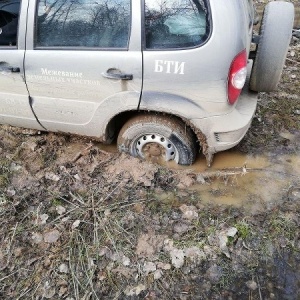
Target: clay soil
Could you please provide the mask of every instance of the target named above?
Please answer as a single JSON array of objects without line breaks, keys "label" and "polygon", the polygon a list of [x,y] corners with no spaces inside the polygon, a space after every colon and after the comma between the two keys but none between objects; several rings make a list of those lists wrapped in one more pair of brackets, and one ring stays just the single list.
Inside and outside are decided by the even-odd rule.
[{"label": "clay soil", "polygon": [[[0,129],[0,299],[179,299],[300,299],[300,230],[300,179],[297,175],[287,178],[290,187],[277,199],[254,210],[241,206],[223,205],[202,201],[201,192],[189,188],[195,184],[210,185],[218,175],[209,176],[186,169],[178,171],[154,164],[137,160],[126,155],[109,151],[97,143],[84,138],[12,127],[2,125]],[[271,93],[262,93],[251,129],[236,150],[253,155],[300,155],[300,42],[298,38],[293,38],[278,91]],[[242,170],[222,170],[222,179],[226,185]],[[217,192],[212,191],[211,198],[215,197]],[[260,7],[264,1],[258,1]]]}]

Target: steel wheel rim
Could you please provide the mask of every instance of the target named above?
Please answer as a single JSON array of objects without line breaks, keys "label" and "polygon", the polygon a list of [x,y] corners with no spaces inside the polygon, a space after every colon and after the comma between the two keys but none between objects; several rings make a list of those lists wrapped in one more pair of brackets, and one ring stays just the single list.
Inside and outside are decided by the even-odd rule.
[{"label": "steel wheel rim", "polygon": [[[159,156],[158,154],[157,157],[162,157],[166,161],[168,161],[173,160],[178,161],[178,153],[173,143],[169,140],[163,136],[158,134],[147,134],[140,136],[133,145],[135,154],[140,157],[144,159],[146,158],[147,150],[145,147],[149,146],[150,144],[154,144],[158,145],[163,153],[162,152]],[[154,157],[157,155],[151,155],[150,156]]]}]

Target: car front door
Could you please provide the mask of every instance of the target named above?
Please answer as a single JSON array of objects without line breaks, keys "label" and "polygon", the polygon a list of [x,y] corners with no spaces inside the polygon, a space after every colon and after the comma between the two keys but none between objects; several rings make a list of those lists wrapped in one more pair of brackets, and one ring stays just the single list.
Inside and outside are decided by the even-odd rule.
[{"label": "car front door", "polygon": [[23,66],[25,43],[25,29],[28,0],[9,0],[9,1],[0,1],[0,123],[32,128],[41,129],[42,128],[37,121],[31,109],[30,100],[24,78],[24,71]]},{"label": "car front door", "polygon": [[107,123],[114,116],[123,111],[137,109],[141,93],[142,79],[141,31],[140,24],[141,16],[140,1],[135,1],[133,6],[130,0],[45,0],[30,0],[26,54],[25,59],[26,81],[32,102],[32,106],[39,120],[44,127],[52,131],[61,131],[98,137],[102,137]]}]

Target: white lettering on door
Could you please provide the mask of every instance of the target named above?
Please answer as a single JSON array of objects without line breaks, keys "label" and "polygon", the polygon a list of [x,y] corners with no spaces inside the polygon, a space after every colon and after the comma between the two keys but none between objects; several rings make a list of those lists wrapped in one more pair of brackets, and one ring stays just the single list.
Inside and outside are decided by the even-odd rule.
[{"label": "white lettering on door", "polygon": [[155,60],[155,65],[154,72],[160,73],[173,74],[177,74],[184,75],[185,62],[172,61],[162,60]]}]

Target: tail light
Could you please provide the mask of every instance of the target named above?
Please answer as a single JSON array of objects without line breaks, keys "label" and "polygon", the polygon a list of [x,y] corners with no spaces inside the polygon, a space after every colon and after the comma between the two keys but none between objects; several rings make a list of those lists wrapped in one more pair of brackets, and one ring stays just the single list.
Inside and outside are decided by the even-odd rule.
[{"label": "tail light", "polygon": [[240,94],[243,87],[244,87],[247,75],[247,54],[246,50],[244,50],[238,54],[234,59],[231,64],[228,77],[228,100],[230,104],[234,104],[238,98]]}]

